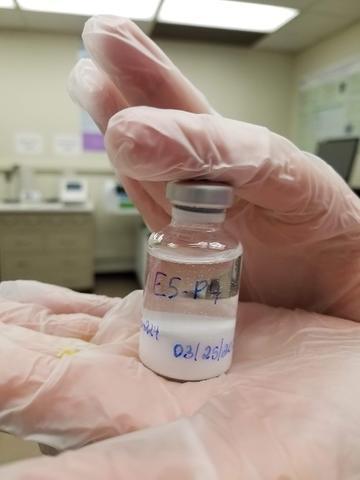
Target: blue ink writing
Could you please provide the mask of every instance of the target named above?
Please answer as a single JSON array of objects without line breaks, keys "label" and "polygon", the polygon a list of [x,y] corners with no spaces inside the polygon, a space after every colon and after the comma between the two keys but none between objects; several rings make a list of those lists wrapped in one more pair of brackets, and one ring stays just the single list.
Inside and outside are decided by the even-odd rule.
[{"label": "blue ink writing", "polygon": [[165,294],[157,291],[156,287],[161,286],[161,281],[158,281],[160,276],[166,277],[168,276],[164,273],[159,271],[157,272],[156,273],[155,278],[153,286],[153,290],[155,295],[158,296],[166,296]]},{"label": "blue ink writing", "polygon": [[209,291],[211,295],[214,299],[214,303],[216,304],[219,297],[221,293],[220,288],[220,283],[218,279],[214,279],[210,281]]},{"label": "blue ink writing", "polygon": [[158,326],[146,320],[147,321],[142,321],[142,328],[146,335],[148,335],[155,338],[158,342],[160,332]]},{"label": "blue ink writing", "polygon": [[173,347],[173,356],[176,358],[183,358],[189,360],[198,361],[198,355],[200,352],[200,359],[207,361],[219,361],[231,353],[232,349],[232,342],[225,342],[223,338],[218,344],[214,345],[202,345],[199,341],[195,347],[192,345],[184,345],[180,343],[176,343]]},{"label": "blue ink writing", "polygon": [[184,347],[180,344],[176,344],[173,349],[173,353],[176,358],[181,357],[184,351]]},{"label": "blue ink writing", "polygon": [[181,278],[179,277],[172,277],[169,282],[169,288],[172,289],[174,293],[171,294],[167,297],[170,299],[175,298],[178,294],[178,290],[176,286],[174,284],[175,281],[181,281]]},{"label": "blue ink writing", "polygon": [[[170,300],[175,299],[179,294],[179,289],[181,289],[182,278],[178,276],[173,276],[168,279],[168,275],[160,271],[156,271],[153,283],[153,292],[155,296],[165,297]],[[209,283],[206,279],[195,280],[193,289],[189,290],[180,290],[185,295],[191,295],[194,300],[199,299],[209,298],[209,296],[214,299],[214,303],[216,304],[221,295],[220,286],[220,279],[212,279]]]}]

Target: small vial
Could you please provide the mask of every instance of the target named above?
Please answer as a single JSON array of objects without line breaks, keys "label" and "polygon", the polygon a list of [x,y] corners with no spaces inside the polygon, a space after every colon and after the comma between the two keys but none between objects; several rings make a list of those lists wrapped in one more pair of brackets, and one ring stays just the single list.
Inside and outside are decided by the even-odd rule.
[{"label": "small vial", "polygon": [[139,355],[142,362],[153,371],[168,378],[185,381],[206,379],[217,376],[228,370],[231,364],[238,303],[239,283],[242,249],[241,244],[223,229],[225,210],[233,203],[233,188],[226,184],[201,181],[182,181],[168,184],[166,194],[173,206],[171,223],[161,231],[151,234],[148,243],[148,254],[147,277],[144,291],[143,314],[140,335]]}]

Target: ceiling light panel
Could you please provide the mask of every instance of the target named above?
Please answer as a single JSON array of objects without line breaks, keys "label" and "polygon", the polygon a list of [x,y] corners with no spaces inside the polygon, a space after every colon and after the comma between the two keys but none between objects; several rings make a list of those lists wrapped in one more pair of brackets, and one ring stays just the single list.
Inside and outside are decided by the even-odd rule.
[{"label": "ceiling light panel", "polygon": [[144,21],[153,19],[159,6],[160,0],[18,0],[17,2],[20,8],[30,11],[56,13],[89,16],[102,14],[107,15],[116,15],[129,18],[136,20],[142,20]]},{"label": "ceiling light panel", "polygon": [[296,9],[272,5],[251,3],[229,0],[164,0],[158,16],[158,21],[165,23],[214,28],[268,33],[276,31],[295,17],[300,12]]},{"label": "ceiling light panel", "polygon": [[12,9],[15,8],[15,2],[12,0],[0,0],[0,8]]}]

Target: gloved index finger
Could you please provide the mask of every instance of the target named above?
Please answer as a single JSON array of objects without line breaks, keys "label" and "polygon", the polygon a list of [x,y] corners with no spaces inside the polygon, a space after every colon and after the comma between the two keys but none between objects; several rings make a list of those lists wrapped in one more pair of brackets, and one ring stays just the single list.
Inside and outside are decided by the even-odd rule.
[{"label": "gloved index finger", "polygon": [[110,79],[107,74],[103,72],[93,63],[91,59],[80,59],[70,74],[68,81],[68,91],[73,101],[79,105],[88,112],[99,128],[102,133],[105,133],[109,119],[117,112],[129,106],[127,102],[123,97],[120,92]]},{"label": "gloved index finger", "polygon": [[[150,39],[130,20],[112,16],[99,16],[91,19],[84,25],[83,38],[85,46],[98,68],[89,61],[78,63],[73,70],[69,80],[69,91],[73,99],[88,111],[103,133],[106,129],[109,119],[117,110],[121,110],[129,106],[144,105],[155,106],[159,108],[171,108],[189,111],[196,113],[212,113],[212,109],[203,94],[195,88],[154,42]],[[156,216],[158,224],[165,225],[168,221],[168,215],[165,207],[167,202],[158,203],[157,196],[148,184],[131,179],[117,171],[118,178],[146,220],[152,215]],[[155,224],[151,221],[150,228]]]},{"label": "gloved index finger", "polygon": [[96,16],[86,22],[83,32],[83,40],[87,50],[95,62],[103,71],[107,73],[111,80],[119,89],[124,98],[133,106],[143,105],[184,110],[196,113],[211,113],[211,108],[206,99],[179,70],[153,41],[148,37],[130,20],[113,16]]}]

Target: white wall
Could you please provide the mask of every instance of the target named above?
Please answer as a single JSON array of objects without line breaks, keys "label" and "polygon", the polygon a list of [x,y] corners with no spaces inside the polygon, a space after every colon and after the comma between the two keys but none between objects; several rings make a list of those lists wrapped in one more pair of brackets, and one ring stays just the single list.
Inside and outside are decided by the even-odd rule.
[{"label": "white wall", "polygon": [[[333,36],[302,52],[295,57],[294,70],[294,86],[291,136],[296,142],[296,121],[298,113],[297,92],[297,88],[300,81],[304,76],[313,74],[333,65],[340,64],[347,60],[355,57],[359,58],[360,50],[359,51],[360,39],[360,21],[348,29],[344,30]],[[360,187],[360,158],[358,158],[355,164],[350,184],[354,186]]]},{"label": "white wall", "polygon": [[[80,38],[74,35],[3,31],[0,35],[0,170],[15,164],[26,164],[48,169],[60,166],[65,168],[72,167],[93,172],[84,174],[89,181],[92,198],[96,202],[97,232],[97,261],[105,265],[114,264],[131,265],[135,252],[133,239],[136,221],[105,215],[100,203],[102,183],[106,177],[112,175],[105,153],[83,153],[70,159],[53,154],[52,143],[53,135],[60,133],[80,133],[80,110],[71,102],[66,90],[66,83],[69,72],[76,61],[81,44]],[[274,130],[285,135],[289,134],[290,105],[292,90],[291,76],[293,59],[288,55],[248,50],[233,46],[213,45],[175,41],[161,41],[161,46],[173,60],[208,97],[213,106],[221,113],[227,116],[265,125]],[[14,152],[14,136],[15,132],[34,132],[44,135],[45,147],[43,153],[34,157],[20,156]],[[56,196],[58,173],[43,172],[36,175],[37,185],[46,197]],[[7,196],[9,190],[4,183],[4,175],[0,176],[0,199]]]},{"label": "white wall", "polygon": [[[78,109],[72,103],[66,91],[66,82],[69,71],[76,61],[81,44],[79,37],[72,35],[4,31],[0,33],[1,128],[0,155],[0,162],[21,161],[24,160],[13,152],[13,137],[15,132],[24,131],[40,132],[45,138],[45,149],[42,155],[35,157],[34,161],[49,164],[64,162],[64,158],[58,158],[53,154],[51,146],[52,134],[79,132],[80,122]],[[211,103],[224,115],[266,125],[276,131],[285,135],[289,133],[289,102],[291,98],[291,82],[292,60],[289,55],[243,49],[233,46],[213,45],[175,41],[161,41],[161,45],[166,52],[208,97]],[[103,154],[85,154],[71,161],[81,161],[95,165],[106,165]]]},{"label": "white wall", "polygon": [[[0,125],[0,169],[15,163],[24,163],[51,168],[60,165],[64,167],[74,166],[95,171],[87,175],[91,185],[91,193],[95,200],[99,198],[103,179],[112,175],[105,153],[84,153],[72,158],[57,157],[52,150],[52,136],[57,133],[80,133],[80,116],[78,108],[72,103],[66,91],[66,82],[69,71],[76,61],[81,44],[80,38],[74,35],[3,31],[0,35],[0,106],[1,110]],[[236,46],[163,40],[159,44],[184,73],[204,92],[213,106],[223,115],[263,125],[281,134],[294,138],[295,132],[294,126],[297,113],[296,96],[297,85],[301,77],[358,54],[358,46],[360,42],[360,22],[350,28],[295,56],[285,54],[245,49]],[[126,231],[134,230],[122,220],[104,217],[104,213],[99,207],[97,213],[99,227],[98,256],[107,257],[112,250],[117,256],[122,249],[126,258],[133,257],[132,245],[124,246],[120,237],[126,238]],[[14,133],[21,131],[39,132],[45,137],[45,149],[43,154],[32,158],[16,155],[14,151]],[[47,197],[56,195],[57,176],[54,172],[38,175],[38,186]],[[7,195],[4,176],[0,176],[0,199]],[[360,184],[360,161],[352,184]],[[107,231],[107,237],[101,237],[101,231]],[[111,225],[115,229],[111,235]]]},{"label": "white wall", "polygon": [[290,106],[292,95],[292,82],[293,60],[292,56],[279,53],[261,51],[225,45],[161,40],[159,44],[184,73],[203,91],[214,108],[225,116],[266,126],[276,132],[286,136],[290,135]]},{"label": "white wall", "polygon": [[[74,133],[79,132],[79,115],[77,107],[73,105],[66,91],[66,80],[71,67],[76,61],[80,43],[79,39],[74,36],[18,32],[0,32],[0,47],[1,115],[1,131],[0,156],[2,162],[17,161],[25,160],[14,153],[13,142],[14,133],[20,131],[40,132],[45,138],[45,148],[43,154],[33,158],[37,163],[54,164],[65,161],[63,157],[56,158],[52,151],[52,135],[58,133]],[[104,155],[92,155],[87,157],[87,161],[104,160]],[[69,163],[73,162],[72,158]]]},{"label": "white wall", "polygon": [[337,34],[326,39],[314,46],[305,50],[296,56],[295,63],[295,74],[297,78],[323,69],[330,65],[342,62],[347,58],[350,58],[354,56],[359,56],[360,34],[360,21],[347,29],[341,31]]},{"label": "white wall", "polygon": [[[16,164],[25,164],[33,166],[39,170],[35,176],[35,184],[42,192],[45,198],[57,196],[59,175],[57,168],[71,169],[75,168],[88,172],[83,174],[89,184],[92,199],[96,207],[96,262],[98,269],[113,268],[130,269],[134,261],[134,236],[138,219],[109,215],[104,212],[101,201],[102,186],[105,179],[113,176],[110,166],[105,153],[84,153],[74,157],[55,156],[52,146],[53,136],[58,133],[80,133],[80,111],[71,101],[66,90],[66,83],[69,72],[76,61],[81,44],[80,37],[70,35],[31,33],[10,31],[0,33],[0,73],[1,91],[0,103],[1,107],[0,128],[0,169]],[[25,156],[17,155],[14,150],[14,136],[15,132],[33,132],[42,134],[44,138],[44,152],[36,156]],[[1,198],[15,192],[14,184],[10,189],[4,182],[4,174],[0,178]]]}]

